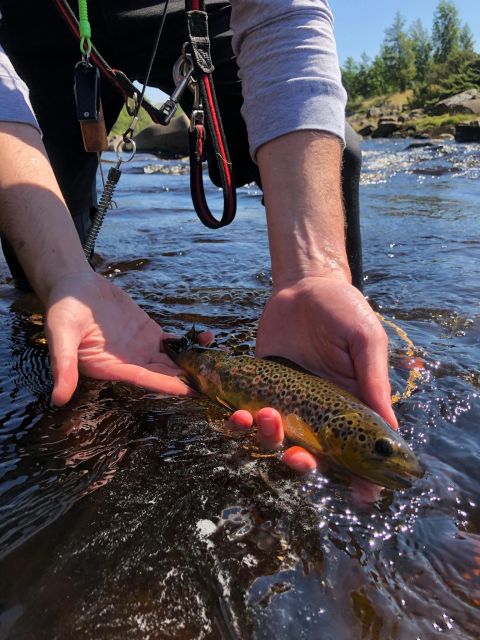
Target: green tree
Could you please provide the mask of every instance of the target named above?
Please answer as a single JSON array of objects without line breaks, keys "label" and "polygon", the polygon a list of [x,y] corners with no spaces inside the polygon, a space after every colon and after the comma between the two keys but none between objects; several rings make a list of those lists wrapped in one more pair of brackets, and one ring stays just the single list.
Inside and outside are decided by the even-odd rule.
[{"label": "green tree", "polygon": [[389,92],[390,88],[387,81],[385,63],[381,55],[377,55],[374,59],[369,71],[370,75],[370,85],[371,95],[380,95]]},{"label": "green tree", "polygon": [[352,57],[348,57],[345,61],[344,65],[341,70],[342,74],[342,82],[348,94],[349,100],[353,100],[359,96],[358,83],[358,73],[359,69],[358,65]]},{"label": "green tree", "polygon": [[363,51],[358,69],[357,81],[358,83],[358,91],[360,95],[364,97],[368,97],[372,94],[372,90],[370,78],[370,73],[371,63],[370,59],[367,54]]},{"label": "green tree", "polygon": [[475,52],[474,36],[469,26],[466,22],[460,32],[459,36],[459,40],[460,50],[463,52]]},{"label": "green tree", "polygon": [[405,20],[398,11],[394,19],[393,25],[385,30],[385,37],[382,45],[381,54],[385,67],[385,79],[388,85],[397,90],[404,91],[410,84],[416,75],[415,60],[415,55],[412,41],[405,31]]},{"label": "green tree", "polygon": [[419,18],[412,25],[409,32],[415,57],[416,77],[414,78],[422,83],[425,79],[431,63],[432,44],[428,32],[424,27],[422,22]]},{"label": "green tree", "polygon": [[458,15],[458,11],[454,3],[447,0],[440,0],[433,17],[432,38],[434,62],[443,63],[447,61],[449,57],[455,54],[460,49],[460,24]]}]

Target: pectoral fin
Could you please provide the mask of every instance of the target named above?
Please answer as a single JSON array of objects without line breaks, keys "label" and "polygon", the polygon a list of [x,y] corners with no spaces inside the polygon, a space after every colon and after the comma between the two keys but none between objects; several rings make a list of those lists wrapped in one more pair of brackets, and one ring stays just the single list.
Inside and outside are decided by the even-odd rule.
[{"label": "pectoral fin", "polygon": [[323,450],[319,442],[310,425],[309,425],[296,414],[289,414],[282,420],[286,436],[291,441],[304,447],[314,453],[323,453]]},{"label": "pectoral fin", "polygon": [[216,396],[216,401],[223,406],[232,411],[234,411],[237,409],[231,405],[226,401],[218,396]]}]

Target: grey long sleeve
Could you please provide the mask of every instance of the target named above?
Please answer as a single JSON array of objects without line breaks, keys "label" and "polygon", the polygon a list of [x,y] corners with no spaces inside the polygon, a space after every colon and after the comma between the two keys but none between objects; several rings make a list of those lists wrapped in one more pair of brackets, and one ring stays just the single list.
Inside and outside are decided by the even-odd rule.
[{"label": "grey long sleeve", "polygon": [[251,154],[254,158],[259,146],[281,135],[298,130],[320,130],[329,132],[344,140],[346,93],[342,85],[333,32],[333,19],[327,0],[232,0],[232,18],[231,23],[234,34],[233,45],[239,66],[243,89],[244,103],[242,114],[247,124]]},{"label": "grey long sleeve", "polygon": [[29,124],[40,130],[39,126],[33,113],[31,105],[28,96],[28,88],[15,71],[8,57],[0,45],[0,122],[16,122]]}]

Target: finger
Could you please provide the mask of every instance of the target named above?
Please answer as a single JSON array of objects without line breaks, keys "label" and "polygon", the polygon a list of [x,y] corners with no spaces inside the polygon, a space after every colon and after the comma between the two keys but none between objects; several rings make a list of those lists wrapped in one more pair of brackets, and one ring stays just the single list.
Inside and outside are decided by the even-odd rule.
[{"label": "finger", "polygon": [[227,422],[228,426],[234,429],[241,431],[245,431],[251,429],[253,425],[253,419],[252,415],[248,411],[242,410],[236,410],[230,417]]},{"label": "finger", "polygon": [[54,405],[61,406],[68,402],[71,398],[78,384],[78,349],[81,337],[66,330],[59,332],[51,330],[47,321],[46,332],[50,355],[52,376],[54,381],[54,385],[51,398]]},{"label": "finger", "polygon": [[282,457],[283,460],[290,468],[299,473],[309,473],[316,469],[317,463],[315,457],[304,449],[298,446],[293,446],[285,451]]},{"label": "finger", "polygon": [[158,365],[148,365],[148,367],[143,367],[131,364],[115,364],[102,370],[101,379],[114,380],[127,383],[167,395],[182,396],[197,396],[196,392],[177,377],[164,374],[164,368]]},{"label": "finger", "polygon": [[215,341],[215,337],[213,332],[209,331],[205,331],[205,332],[200,333],[198,337],[201,346],[206,346],[211,343]]},{"label": "finger", "polygon": [[284,432],[281,417],[278,411],[272,408],[263,408],[257,413],[256,420],[258,431],[258,438],[261,446],[270,449],[276,449],[281,445],[284,439]]},{"label": "finger", "polygon": [[394,429],[398,429],[398,422],[391,405],[391,391],[388,373],[388,354],[387,350],[388,342],[385,332],[381,328],[381,333],[377,332],[370,334],[368,338],[357,343],[352,350],[352,355],[359,386],[360,394],[364,402],[386,420]]}]

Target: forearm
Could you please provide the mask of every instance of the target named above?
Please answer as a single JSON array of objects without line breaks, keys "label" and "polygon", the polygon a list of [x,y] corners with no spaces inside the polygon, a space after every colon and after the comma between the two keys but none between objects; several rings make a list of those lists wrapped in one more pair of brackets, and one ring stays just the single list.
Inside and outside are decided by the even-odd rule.
[{"label": "forearm", "polygon": [[259,148],[257,156],[265,196],[274,287],[284,286],[309,276],[330,277],[351,280],[345,248],[345,228],[340,179],[342,148],[340,140],[332,135],[314,131],[298,131],[275,139]]},{"label": "forearm", "polygon": [[41,299],[45,302],[51,289],[59,279],[71,274],[91,271],[84,254],[74,226],[47,157],[38,131],[28,124],[2,122],[0,126],[0,199],[0,228],[9,240],[33,287]]}]

